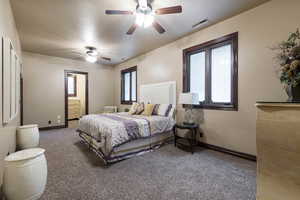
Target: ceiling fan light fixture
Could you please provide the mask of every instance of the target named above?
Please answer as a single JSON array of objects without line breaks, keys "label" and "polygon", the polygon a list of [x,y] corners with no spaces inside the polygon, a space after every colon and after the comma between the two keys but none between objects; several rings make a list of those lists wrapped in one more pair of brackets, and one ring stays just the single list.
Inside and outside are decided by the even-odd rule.
[{"label": "ceiling fan light fixture", "polygon": [[87,62],[93,63],[97,62],[97,57],[93,56],[87,55],[85,59],[86,59]]},{"label": "ceiling fan light fixture", "polygon": [[143,27],[146,28],[152,25],[154,21],[154,16],[151,14],[147,15],[144,17],[144,20]]},{"label": "ceiling fan light fixture", "polygon": [[98,54],[99,53],[95,50],[90,50],[86,52],[89,56],[97,56]]},{"label": "ceiling fan light fixture", "polygon": [[152,25],[154,21],[154,17],[153,13],[148,14],[140,13],[136,13],[136,20],[135,22],[138,26],[146,28]]},{"label": "ceiling fan light fixture", "polygon": [[143,26],[145,18],[145,15],[142,13],[136,13],[136,19],[135,23],[139,26]]}]

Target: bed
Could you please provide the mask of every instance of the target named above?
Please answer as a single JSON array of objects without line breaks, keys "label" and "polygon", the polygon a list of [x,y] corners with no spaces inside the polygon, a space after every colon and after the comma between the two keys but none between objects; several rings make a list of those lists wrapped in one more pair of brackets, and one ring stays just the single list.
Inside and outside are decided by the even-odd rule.
[{"label": "bed", "polygon": [[142,85],[140,87],[140,102],[164,105],[169,105],[169,112],[165,115],[153,115],[149,116],[137,115],[131,115],[125,112],[121,113],[112,113],[87,115],[82,117],[79,122],[79,127],[77,130],[82,141],[102,159],[106,165],[112,164],[126,159],[152,151],[172,141],[173,136],[172,132],[175,124],[176,88],[176,82],[167,82],[165,83]]}]

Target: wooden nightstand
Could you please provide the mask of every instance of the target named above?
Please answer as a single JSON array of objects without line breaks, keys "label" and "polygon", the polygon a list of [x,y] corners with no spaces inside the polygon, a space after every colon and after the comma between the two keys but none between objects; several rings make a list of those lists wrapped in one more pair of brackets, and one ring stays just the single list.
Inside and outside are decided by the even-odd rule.
[{"label": "wooden nightstand", "polygon": [[[177,123],[174,127],[173,132],[174,130],[174,145],[177,146],[178,144],[185,147],[189,147],[191,151],[192,155],[194,152],[194,147],[198,144],[196,136],[198,132],[199,133],[201,138],[203,134],[199,132],[199,125],[197,124],[192,125],[188,124],[181,123]],[[190,130],[191,136],[190,138],[181,137],[176,134],[177,130],[178,129],[183,129]],[[184,141],[186,142],[183,142]]]}]

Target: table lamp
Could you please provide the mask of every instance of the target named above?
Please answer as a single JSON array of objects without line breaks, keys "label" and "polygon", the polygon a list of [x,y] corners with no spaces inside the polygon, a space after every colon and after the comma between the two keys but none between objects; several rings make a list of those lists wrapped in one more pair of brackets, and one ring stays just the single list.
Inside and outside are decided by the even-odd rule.
[{"label": "table lamp", "polygon": [[187,125],[193,125],[195,124],[194,117],[193,112],[192,114],[193,106],[194,105],[199,105],[199,95],[196,93],[181,93],[179,99],[179,104],[181,104],[185,105],[185,119],[183,123]]}]

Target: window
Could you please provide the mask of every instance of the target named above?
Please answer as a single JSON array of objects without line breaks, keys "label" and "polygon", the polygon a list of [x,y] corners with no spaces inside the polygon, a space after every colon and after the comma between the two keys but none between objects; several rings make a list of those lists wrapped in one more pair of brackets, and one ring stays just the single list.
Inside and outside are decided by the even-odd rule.
[{"label": "window", "polygon": [[238,33],[234,33],[218,39],[183,50],[183,61],[184,65],[183,74],[183,92],[191,92],[199,94],[199,106],[194,106],[197,108],[217,109],[226,110],[238,110]]},{"label": "window", "polygon": [[131,67],[133,68],[126,69],[121,71],[121,103],[124,104],[132,104],[132,102],[136,102],[137,100],[137,67]]},{"label": "window", "polygon": [[76,97],[77,95],[77,80],[76,75],[68,74],[68,96],[71,97]]}]

